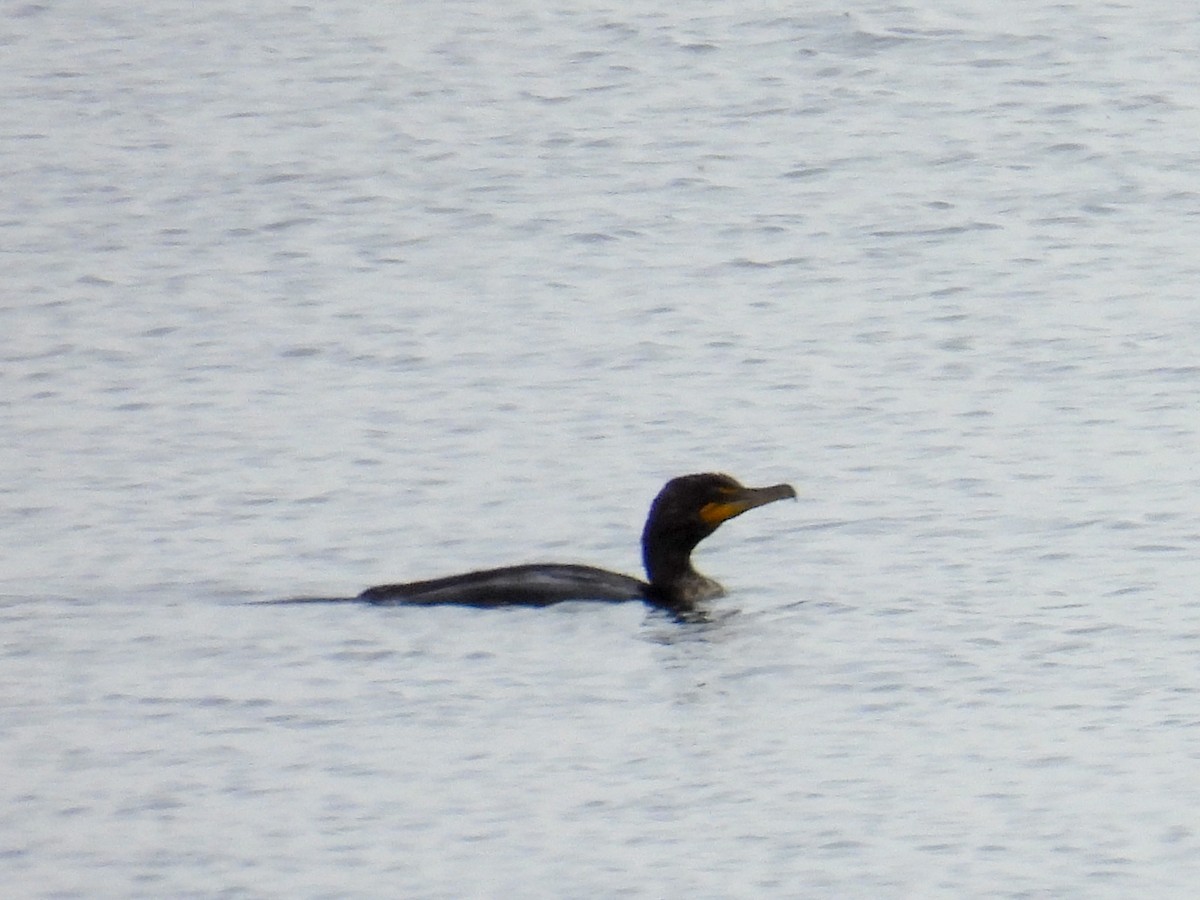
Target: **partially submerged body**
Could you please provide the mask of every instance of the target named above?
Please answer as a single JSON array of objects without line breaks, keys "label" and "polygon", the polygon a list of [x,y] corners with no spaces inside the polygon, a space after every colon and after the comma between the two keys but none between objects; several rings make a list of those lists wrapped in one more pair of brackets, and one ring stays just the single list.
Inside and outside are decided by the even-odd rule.
[{"label": "partially submerged body", "polygon": [[420,605],[449,604],[478,607],[493,607],[518,605],[539,607],[572,600],[608,602],[638,601],[677,612],[692,610],[697,604],[725,593],[720,585],[695,571],[690,558],[693,548],[725,521],[758,506],[797,495],[790,485],[782,484],[761,488],[746,488],[727,475],[699,474],[679,477],[667,483],[654,500],[642,536],[642,550],[648,581],[590,566],[563,564],[530,564],[486,570],[429,580],[376,586],[363,591],[356,599],[379,605]]},{"label": "partially submerged body", "polygon": [[423,581],[376,586],[363,591],[357,599],[379,605],[413,605],[452,604],[481,607],[508,605],[544,606],[573,599],[613,602],[624,602],[647,599],[649,584],[633,577],[588,566],[564,564],[530,564],[506,567]]}]

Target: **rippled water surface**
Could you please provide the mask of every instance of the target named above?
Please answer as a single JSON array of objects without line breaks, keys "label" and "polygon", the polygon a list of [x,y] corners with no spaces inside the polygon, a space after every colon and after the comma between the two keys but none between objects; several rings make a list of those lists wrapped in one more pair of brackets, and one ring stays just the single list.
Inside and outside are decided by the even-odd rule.
[{"label": "rippled water surface", "polygon": [[[34,3],[4,8],[0,119],[0,536],[0,856],[9,897],[1190,897],[1200,876],[1200,566],[1197,562],[1200,221],[1200,19],[1180,4],[862,4],[771,13],[752,5],[320,4]],[[802,496],[730,523],[700,549],[699,566],[731,588],[708,623],[683,625],[634,605],[496,611],[259,605],[292,594],[351,595],[370,584],[543,558],[638,572],[637,540],[649,499],[672,474],[715,469],[752,483],[795,482]]]}]

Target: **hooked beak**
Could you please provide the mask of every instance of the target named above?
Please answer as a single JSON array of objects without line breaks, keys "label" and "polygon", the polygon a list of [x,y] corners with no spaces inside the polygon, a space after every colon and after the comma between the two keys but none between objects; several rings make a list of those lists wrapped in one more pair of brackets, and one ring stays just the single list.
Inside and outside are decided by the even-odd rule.
[{"label": "hooked beak", "polygon": [[751,509],[784,499],[794,499],[797,495],[793,487],[787,484],[779,484],[771,486],[758,488],[741,488],[731,493],[728,498],[706,504],[700,510],[700,518],[708,524],[716,526]]}]

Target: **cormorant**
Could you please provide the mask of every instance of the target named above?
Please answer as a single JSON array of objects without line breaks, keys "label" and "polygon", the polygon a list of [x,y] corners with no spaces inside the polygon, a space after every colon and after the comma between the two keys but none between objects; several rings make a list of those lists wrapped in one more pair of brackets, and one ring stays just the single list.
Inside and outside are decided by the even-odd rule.
[{"label": "cormorant", "polygon": [[728,475],[710,473],[681,476],[666,483],[653,502],[642,534],[642,555],[648,581],[589,566],[564,564],[534,564],[498,568],[424,581],[382,585],[366,589],[356,599],[379,605],[406,604],[416,605],[449,604],[478,607],[492,607],[513,605],[542,606],[573,600],[612,602],[640,601],[675,612],[688,612],[700,602],[724,595],[722,586],[694,570],[690,557],[692,550],[722,523],[749,510],[797,494],[788,483],[759,488],[747,488]]}]

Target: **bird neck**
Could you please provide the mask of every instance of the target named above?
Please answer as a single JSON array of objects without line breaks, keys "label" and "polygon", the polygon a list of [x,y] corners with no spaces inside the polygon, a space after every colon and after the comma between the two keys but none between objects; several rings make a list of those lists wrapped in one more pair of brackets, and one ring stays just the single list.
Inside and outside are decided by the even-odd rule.
[{"label": "bird neck", "polygon": [[691,562],[690,556],[691,548],[681,549],[679,545],[657,543],[650,541],[644,543],[643,550],[644,563],[651,590],[661,604],[674,608],[689,608],[698,602],[724,595],[724,590],[721,585],[696,571]]},{"label": "bird neck", "polygon": [[643,548],[643,562],[649,582],[654,585],[661,586],[690,580],[699,576],[691,564],[690,549],[682,550],[674,546],[657,545],[648,541]]}]

